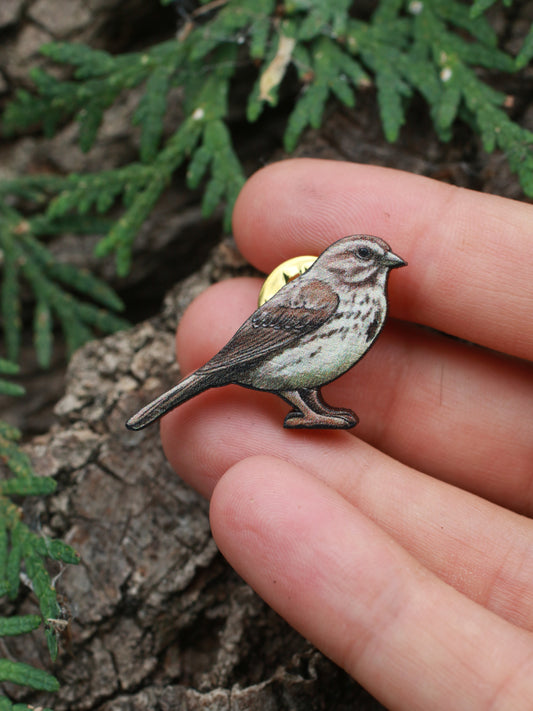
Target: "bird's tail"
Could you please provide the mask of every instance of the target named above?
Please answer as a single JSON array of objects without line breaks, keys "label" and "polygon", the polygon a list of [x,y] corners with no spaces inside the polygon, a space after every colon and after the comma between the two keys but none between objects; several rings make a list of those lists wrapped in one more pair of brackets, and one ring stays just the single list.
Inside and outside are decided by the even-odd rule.
[{"label": "bird's tail", "polygon": [[195,372],[182,380],[175,386],[148,404],[130,418],[126,423],[127,428],[133,430],[139,430],[147,426],[155,421],[171,410],[188,400],[213,386],[213,384],[208,377],[200,376]]}]

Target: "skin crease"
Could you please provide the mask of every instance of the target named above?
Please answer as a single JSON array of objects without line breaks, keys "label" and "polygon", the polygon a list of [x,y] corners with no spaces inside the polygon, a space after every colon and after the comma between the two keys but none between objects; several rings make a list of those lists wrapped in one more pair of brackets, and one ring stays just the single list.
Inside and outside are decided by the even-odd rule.
[{"label": "skin crease", "polygon": [[[276,397],[232,386],[210,391],[181,406],[161,421],[164,450],[178,473],[211,500],[211,523],[216,542],[232,566],[286,619],[391,709],[530,709],[533,690],[533,522],[533,365],[533,238],[533,206],[463,190],[397,171],[328,161],[296,160],[272,165],[253,176],[241,192],[234,213],[234,233],[242,253],[265,273],[289,256],[320,252],[330,241],[357,231],[381,236],[410,266],[391,275],[389,293],[392,316],[375,346],[353,370],[323,390],[328,403],[354,408],[362,422],[352,432],[284,431],[279,419],[288,408]],[[216,285],[200,296],[183,317],[176,340],[183,375],[215,354],[255,307],[260,280],[243,279]],[[470,346],[419,327],[419,323],[477,342]]]}]

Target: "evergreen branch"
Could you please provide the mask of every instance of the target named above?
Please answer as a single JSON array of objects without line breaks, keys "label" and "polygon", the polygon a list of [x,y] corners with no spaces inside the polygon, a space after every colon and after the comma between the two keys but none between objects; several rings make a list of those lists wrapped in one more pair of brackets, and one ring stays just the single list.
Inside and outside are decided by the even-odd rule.
[{"label": "evergreen branch", "polygon": [[11,617],[0,617],[0,637],[9,636],[16,636],[22,634],[28,633],[36,629],[41,625],[42,621],[41,617],[36,614],[28,614],[24,615]]},{"label": "evergreen branch", "polygon": [[315,0],[311,2],[302,2],[298,0],[286,3],[286,11],[289,16],[306,11],[304,15],[299,22],[298,38],[303,41],[310,40],[318,36],[343,37],[346,33],[346,26],[349,15],[349,10],[353,0],[339,0],[333,4],[328,0]]},{"label": "evergreen branch", "polygon": [[[50,656],[54,662],[58,652],[57,632],[54,623],[61,618],[61,611],[54,586],[46,567],[46,558],[70,564],[78,564],[79,556],[70,546],[61,541],[38,535],[30,530],[21,518],[22,510],[7,497],[51,494],[56,489],[56,482],[52,477],[35,477],[29,458],[16,444],[21,435],[17,429],[0,420],[0,459],[12,474],[10,478],[0,480],[0,596],[7,595],[13,600],[17,597],[23,565],[39,605],[40,614],[13,615],[9,617],[0,617],[0,637],[17,636],[34,631],[44,622],[44,629]],[[56,678],[47,672],[22,662],[0,659],[0,682],[9,682],[51,692],[60,689]],[[26,707],[22,704],[13,704],[6,696],[0,696],[0,710],[9,709],[20,711]],[[17,365],[0,358],[0,373],[8,375],[17,373]]]},{"label": "evergreen branch", "polygon": [[58,539],[53,539],[42,536],[40,537],[36,537],[34,543],[34,548],[43,558],[48,557],[54,560],[63,562],[67,564],[72,564],[77,565],[79,562],[79,556],[69,545]]},{"label": "evergreen branch", "polygon": [[50,195],[60,191],[69,183],[69,176],[58,176],[46,174],[42,175],[34,175],[22,176],[4,181],[0,181],[0,197],[3,200],[10,197],[15,197],[28,201],[37,207],[44,205],[48,202]]},{"label": "evergreen branch", "polygon": [[131,247],[138,230],[146,219],[162,192],[169,182],[172,174],[182,163],[188,150],[194,147],[200,135],[201,127],[197,121],[190,119],[181,126],[157,157],[155,162],[151,165],[146,183],[139,189],[130,188],[128,200],[129,204],[125,212],[112,228],[106,237],[99,242],[96,252],[97,256],[104,256],[112,252],[116,253],[117,271],[120,275],[126,274],[129,270],[131,259]]},{"label": "evergreen branch", "polygon": [[4,256],[3,278],[1,288],[1,308],[7,355],[10,360],[16,360],[19,351],[21,327],[19,287],[19,256],[10,224],[2,220],[0,214],[0,245]]},{"label": "evergreen branch", "polygon": [[[480,14],[473,18],[470,8],[464,4],[456,2],[456,0],[433,0],[432,7],[437,15],[443,20],[459,28],[466,30],[472,37],[477,39],[480,43],[477,47],[485,47],[491,54],[490,64],[494,66],[493,62],[496,54],[491,51],[497,48],[498,38],[496,33],[488,21],[486,17]],[[505,57],[506,66],[509,67],[507,63],[509,58],[501,52],[496,53]],[[459,35],[451,35],[454,37],[459,37]]]},{"label": "evergreen branch", "polygon": [[7,135],[12,135],[36,124],[42,122],[45,135],[52,136],[63,122],[72,117],[80,124],[79,137],[81,150],[88,151],[94,142],[105,111],[114,103],[123,91],[133,88],[147,79],[156,67],[176,67],[183,59],[182,49],[174,42],[168,42],[157,46],[147,53],[132,53],[115,58],[105,52],[93,50],[83,45],[66,43],[53,43],[42,46],[42,53],[60,64],[71,64],[78,67],[74,81],[60,80],[40,69],[33,69],[31,77],[36,86],[38,97],[24,90],[19,91],[14,102],[9,103],[3,117],[3,128]]},{"label": "evergreen branch", "polygon": [[34,689],[43,691],[54,692],[59,690],[59,683],[56,678],[47,672],[36,668],[30,665],[5,659],[0,659],[0,682],[10,682],[20,685],[29,686]]},{"label": "evergreen branch", "polygon": [[390,23],[398,21],[400,12],[405,4],[405,0],[382,0],[375,9],[372,18],[372,22],[375,27],[379,26],[381,24],[390,25]]},{"label": "evergreen branch", "polygon": [[[4,255],[4,274],[1,289],[1,308],[8,359],[16,360],[19,348],[21,328],[20,281],[25,279],[34,292],[36,302],[34,314],[34,343],[39,364],[46,367],[50,361],[52,348],[54,319],[58,320],[65,334],[68,346],[71,351],[92,338],[94,329],[107,333],[129,326],[125,321],[112,313],[123,309],[123,304],[114,292],[104,283],[86,270],[58,262],[44,245],[35,236],[49,231],[47,226],[57,226],[57,220],[72,224],[77,219],[40,215],[24,220],[18,212],[4,204],[0,209],[0,247]],[[80,300],[79,296],[84,296],[104,306],[105,311]],[[83,218],[81,227],[88,227],[87,220]]]},{"label": "evergreen branch", "polygon": [[21,477],[0,481],[0,495],[19,496],[41,496],[50,494],[54,492],[56,488],[56,481],[48,477],[41,477],[29,476],[23,478]]},{"label": "evergreen branch", "polygon": [[202,211],[205,217],[211,214],[223,197],[228,208],[225,214],[225,227],[229,231],[231,223],[231,217],[232,207],[244,182],[244,178],[240,164],[232,148],[231,139],[228,129],[223,121],[215,119],[204,126],[202,145],[194,152],[187,175],[188,184],[192,188],[197,187],[208,167],[211,166],[211,175],[205,190],[202,205]]},{"label": "evergreen branch", "polygon": [[67,64],[77,68],[75,73],[76,79],[90,79],[112,74],[115,70],[115,61],[112,55],[105,51],[93,49],[85,45],[78,43],[70,43],[58,42],[45,44],[41,49],[42,54],[48,57],[58,64]]},{"label": "evergreen branch", "polygon": [[464,93],[463,98],[468,111],[464,114],[466,120],[480,132],[484,147],[487,152],[492,152],[495,148],[499,148],[505,153],[511,170],[517,173],[526,194],[533,195],[533,132],[523,129],[513,122],[500,107],[503,103],[504,97],[495,93],[487,98],[481,96],[477,82],[477,77],[463,68]]},{"label": "evergreen branch", "polygon": [[37,357],[39,363],[45,365],[51,362],[53,343],[53,320],[51,308],[46,301],[39,299],[36,304],[34,313],[33,328],[33,336],[35,349]]},{"label": "evergreen branch", "polygon": [[355,95],[352,87],[369,86],[370,79],[359,63],[354,60],[331,39],[322,36],[312,42],[310,52],[299,51],[295,53],[295,60],[298,64],[298,70],[303,81],[307,76],[307,85],[300,100],[289,117],[284,140],[287,150],[293,150],[303,130],[309,125],[314,128],[320,127],[324,108],[331,93],[347,106],[351,107],[355,106]]},{"label": "evergreen branch", "polygon": [[[11,599],[15,599],[18,593],[21,569],[23,564],[28,577],[31,581],[33,591],[38,601],[41,612],[40,620],[44,621],[45,633],[51,658],[55,660],[58,650],[57,635],[51,621],[60,618],[61,613],[54,588],[45,564],[47,558],[77,565],[79,557],[73,549],[65,543],[40,536],[32,532],[21,519],[21,511],[3,494],[12,487],[4,486],[11,482],[20,482],[21,492],[25,496],[24,488],[28,488],[28,494],[50,493],[55,487],[55,481],[47,477],[36,477],[32,475],[22,479],[15,474],[14,478],[2,481],[2,492],[0,499],[0,586]],[[33,485],[37,478],[48,484],[44,487],[25,487],[28,484]],[[0,441],[0,452],[4,446]]]},{"label": "evergreen branch", "polygon": [[[473,4],[470,10],[471,17],[474,19],[478,18],[487,10],[493,5],[494,5],[497,0],[474,0]],[[503,5],[506,7],[511,7],[513,0],[503,0]]]},{"label": "evergreen branch", "polygon": [[231,0],[224,6],[210,22],[195,29],[187,38],[191,49],[189,57],[190,61],[197,62],[222,46],[231,44],[235,45],[244,44],[248,39],[251,55],[255,59],[262,58],[265,53],[271,28],[272,17],[275,11],[276,4],[275,0]]},{"label": "evergreen branch", "polygon": [[516,58],[516,68],[519,69],[526,67],[533,57],[533,23],[526,37],[524,40],[522,47],[519,53]]},{"label": "evergreen branch", "polygon": [[[80,293],[89,296],[94,300],[112,310],[119,311],[123,309],[123,304],[114,291],[103,282],[97,278],[87,270],[78,268],[66,263],[57,262],[49,251],[37,240],[33,237],[31,233],[21,234],[21,241],[26,249],[26,254],[32,256],[43,272],[49,275],[51,279],[73,288]],[[29,226],[33,226],[32,221]]]},{"label": "evergreen branch", "polygon": [[45,634],[49,652],[53,661],[57,658],[58,650],[58,641],[56,632],[50,621],[56,619],[60,616],[60,610],[55,590],[51,583],[50,576],[45,565],[44,558],[36,551],[34,540],[35,536],[27,535],[23,552],[23,558],[27,574],[32,582],[33,587],[33,591],[38,600],[42,616],[45,622]]},{"label": "evergreen branch", "polygon": [[156,156],[163,130],[163,121],[166,110],[166,99],[170,84],[174,67],[159,66],[153,72],[146,83],[146,92],[140,101],[133,118],[133,125],[141,124],[142,129],[141,133],[140,154],[141,159],[145,164],[153,161]]},{"label": "evergreen branch", "polygon": [[[17,443],[21,435],[17,429],[9,426],[5,423],[0,421],[0,459],[14,475],[17,481],[24,481],[32,477],[32,467],[29,458],[20,448]],[[2,484],[6,484],[5,480]]]},{"label": "evergreen branch", "polygon": [[133,163],[121,168],[84,175],[73,173],[65,177],[57,187],[56,196],[51,200],[46,214],[49,219],[54,220],[65,218],[71,211],[83,216],[95,209],[97,213],[105,213],[122,194],[125,203],[128,204],[128,196],[133,195],[144,187],[149,181],[153,172],[153,166],[145,166],[139,163]]},{"label": "evergreen branch", "polygon": [[[405,48],[407,44],[407,24],[395,21],[390,23],[385,23],[381,17],[375,25],[368,26],[357,21],[350,21],[349,26],[349,37],[347,45],[354,56],[360,55],[363,63],[373,72],[377,90],[379,109],[385,135],[388,141],[393,141],[397,139],[401,127],[405,120],[405,100],[412,95],[412,88],[401,71],[401,67],[405,64]],[[394,42],[390,41],[391,24],[396,27]]]},{"label": "evergreen branch", "polygon": [[[73,79],[65,82],[40,69],[33,72],[36,93],[20,92],[3,117],[4,128],[11,132],[41,122],[48,135],[66,120],[74,119],[80,123],[80,146],[86,151],[94,142],[104,114],[121,93],[144,83],[144,90],[131,121],[140,127],[140,161],[96,174],[24,178],[0,186],[0,195],[12,194],[45,206],[44,214],[33,216],[33,235],[66,228],[70,220],[78,234],[95,224],[96,214],[105,214],[121,200],[124,212],[114,225],[99,223],[107,234],[97,246],[97,255],[115,254],[118,274],[123,275],[129,270],[134,238],[176,170],[188,161],[187,182],[192,187],[204,184],[203,212],[210,215],[220,201],[226,203],[225,223],[227,227],[233,203],[244,176],[228,130],[228,91],[244,48],[257,67],[257,79],[248,97],[247,120],[256,121],[266,105],[277,106],[279,89],[287,73],[296,69],[302,87],[288,120],[284,140],[286,148],[292,151],[306,127],[319,127],[326,106],[332,97],[348,107],[354,107],[358,89],[374,83],[385,135],[391,142],[398,138],[411,97],[418,92],[427,100],[439,138],[449,140],[455,120],[462,117],[480,132],[488,119],[471,118],[461,80],[469,75],[469,87],[486,105],[486,116],[496,122],[495,99],[475,70],[480,67],[507,73],[525,65],[533,55],[533,29],[515,59],[499,49],[497,35],[483,13],[493,0],[476,0],[470,8],[457,0],[380,0],[370,20],[356,19],[352,1],[306,0],[220,0],[201,4],[188,18],[178,38],[145,50],[116,56],[78,44],[52,43],[42,48],[45,55],[57,63],[74,68]],[[518,127],[512,128],[498,115],[505,134],[494,143],[506,153],[526,192],[531,193],[528,133]],[[172,135],[162,144],[168,91],[180,86],[184,119]],[[49,348],[51,310],[41,298],[35,321],[44,354]],[[2,296],[16,306],[17,278],[13,275]],[[10,323],[10,354],[17,351],[16,327]],[[8,256],[10,268],[19,269],[12,252]],[[12,322],[17,320],[17,310],[10,310]],[[491,145],[484,127],[484,146]],[[71,322],[70,340],[77,344]],[[203,14],[201,25],[194,23]]]},{"label": "evergreen branch", "polygon": [[[24,394],[25,390],[22,386],[0,378],[0,394],[5,395],[18,396]],[[0,375],[16,375],[19,371],[19,366],[11,361],[1,358],[0,359]],[[0,435],[2,432],[2,423],[0,420]]]},{"label": "evergreen branch", "polygon": [[96,216],[76,215],[69,214],[53,217],[48,214],[36,215],[31,219],[31,233],[37,237],[69,233],[73,233],[77,235],[90,235],[101,234],[107,232],[113,223],[110,219],[100,218]]}]

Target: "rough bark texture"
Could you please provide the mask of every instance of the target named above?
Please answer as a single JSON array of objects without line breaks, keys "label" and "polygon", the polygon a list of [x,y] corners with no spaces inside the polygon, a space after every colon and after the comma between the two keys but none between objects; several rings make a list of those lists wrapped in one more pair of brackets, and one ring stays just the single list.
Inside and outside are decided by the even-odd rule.
[{"label": "rough bark texture", "polygon": [[[26,445],[38,473],[58,478],[58,493],[46,500],[25,503],[27,520],[72,544],[81,553],[81,566],[65,568],[56,584],[72,614],[71,630],[54,671],[63,685],[54,697],[31,696],[24,699],[71,711],[226,710],[252,711],[380,709],[380,705],[273,613],[223,562],[210,536],[206,504],[177,477],[164,460],[156,427],[134,434],[124,429],[125,417],[180,377],[174,362],[174,329],[186,305],[211,282],[249,272],[229,240],[221,242],[197,270],[220,235],[219,221],[201,221],[197,198],[177,183],[164,197],[138,239],[136,267],[123,289],[132,316],[154,311],[166,285],[189,274],[166,298],[161,312],[130,330],[87,345],[74,356],[64,380],[60,351],[54,378],[32,371],[32,356],[27,357],[26,383],[30,394],[24,401],[0,403],[1,415],[30,432],[42,432]],[[381,134],[373,92],[367,92],[353,112],[333,110],[319,132],[310,132],[297,154],[365,162],[399,168],[510,197],[523,197],[500,155],[486,156],[470,133],[458,131],[455,140],[444,147],[436,142],[424,110],[414,108],[411,122],[396,145],[388,145]],[[0,30],[6,40],[0,45],[0,93],[25,80],[27,69],[37,61],[36,46],[52,38],[75,38],[116,51],[142,43],[142,28],[151,28],[153,39],[169,16],[146,0],[124,4],[117,0],[0,0]],[[122,162],[134,153],[136,139],[125,120],[131,105],[128,100],[110,113],[97,149],[84,157],[75,146],[75,129],[67,126],[52,142],[31,136],[0,147],[0,172],[5,175],[44,168],[56,171],[96,169]],[[258,128],[243,134],[243,155],[250,169],[285,156],[275,151],[283,113],[274,112]],[[16,658],[50,668],[41,634],[36,633],[34,646],[16,639],[8,646]],[[90,240],[81,244],[65,236],[54,247],[61,256],[94,267]],[[507,90],[516,96],[522,123],[533,127],[530,87],[516,87],[510,79]],[[522,14],[506,32],[510,43],[524,32]],[[29,594],[21,605],[24,612],[35,611],[35,602]],[[112,267],[105,263],[97,268],[110,277]],[[49,404],[65,391],[53,414]],[[523,3],[523,12],[532,14],[533,3]]]}]

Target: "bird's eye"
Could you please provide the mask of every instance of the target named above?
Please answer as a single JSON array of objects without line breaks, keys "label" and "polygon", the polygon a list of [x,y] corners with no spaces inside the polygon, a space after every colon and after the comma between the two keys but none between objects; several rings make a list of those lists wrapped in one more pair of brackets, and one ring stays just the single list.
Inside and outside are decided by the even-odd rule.
[{"label": "bird's eye", "polygon": [[362,246],[363,247],[359,247],[356,251],[356,254],[358,258],[365,261],[369,260],[372,256],[372,252],[368,247]]}]

